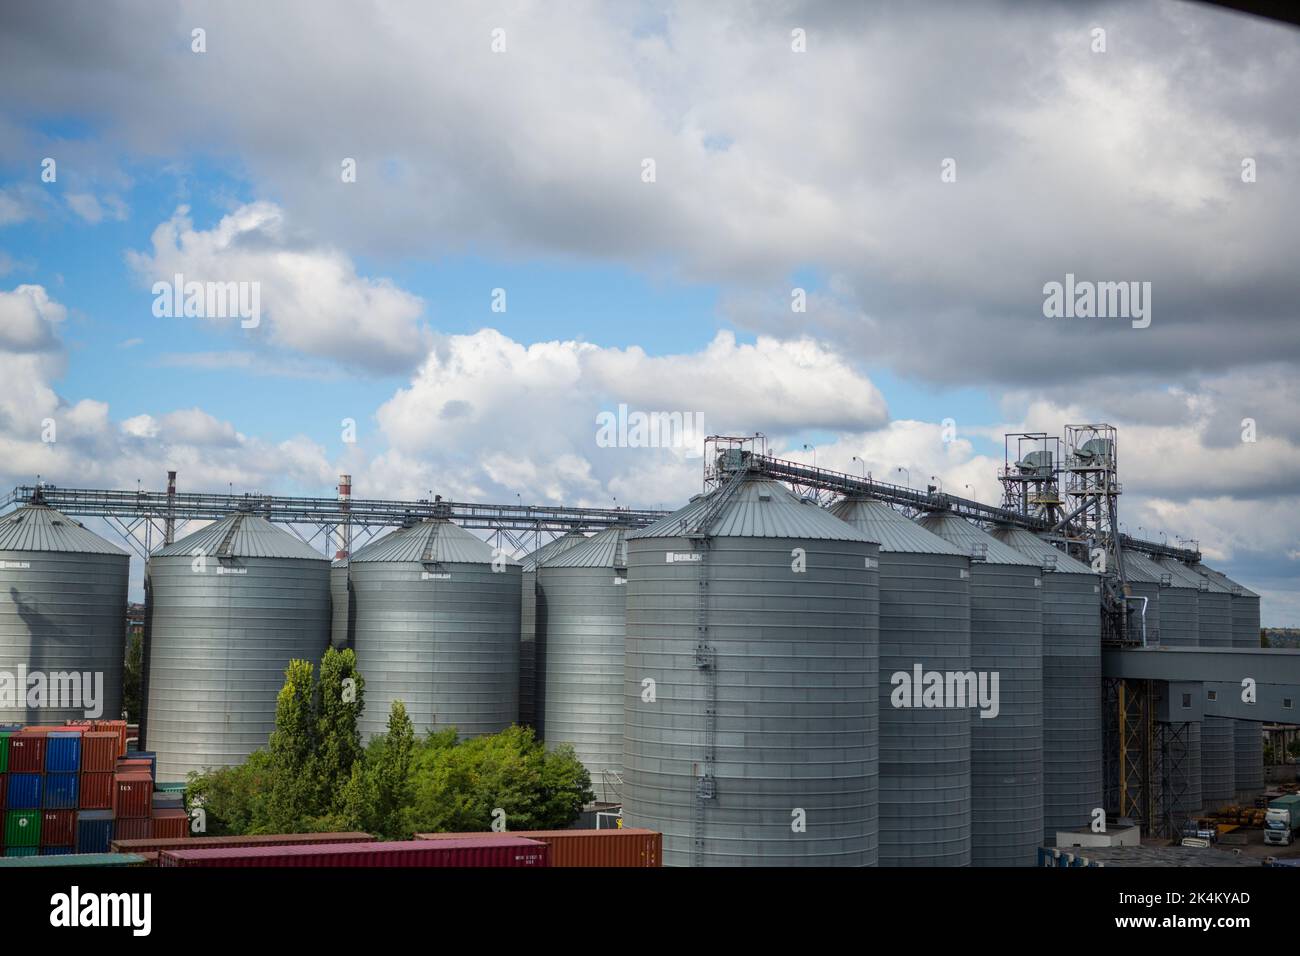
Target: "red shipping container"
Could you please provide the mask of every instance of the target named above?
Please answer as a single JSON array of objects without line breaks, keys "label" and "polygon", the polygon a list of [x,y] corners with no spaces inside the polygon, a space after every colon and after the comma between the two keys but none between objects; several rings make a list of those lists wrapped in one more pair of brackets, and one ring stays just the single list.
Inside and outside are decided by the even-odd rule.
[{"label": "red shipping container", "polygon": [[57,847],[68,847],[76,845],[77,812],[73,810],[42,810],[40,841],[42,846]]},{"label": "red shipping container", "polygon": [[152,820],[148,818],[118,818],[113,820],[113,839],[132,840],[147,839],[150,835],[152,824]]},{"label": "red shipping container", "polygon": [[9,737],[9,758],[8,773],[43,773],[45,749],[47,741],[43,734],[22,731]]},{"label": "red shipping container", "polygon": [[153,817],[150,838],[155,839],[184,839],[189,833],[189,818],[186,812],[181,809],[169,808],[156,811]]},{"label": "red shipping container", "polygon": [[113,800],[115,776],[112,772],[92,772],[81,774],[80,783],[79,800],[81,809],[111,809],[113,805]]},{"label": "red shipping container", "polygon": [[143,772],[152,776],[152,761],[145,758],[132,758],[116,757],[115,770],[119,773],[139,773]]},{"label": "red shipping container", "polygon": [[[119,773],[114,775],[114,780],[112,808],[114,818],[148,818],[152,816],[152,802],[153,782],[148,774],[132,773]],[[147,831],[142,838],[150,835]]]},{"label": "red shipping container", "polygon": [[96,731],[84,733],[82,737],[81,772],[113,772],[117,758],[118,736],[111,732]]},{"label": "red shipping container", "polygon": [[105,720],[94,723],[94,729],[99,732],[112,732],[118,736],[118,741],[115,756],[123,755],[126,751],[127,735],[127,726],[125,720]]},{"label": "red shipping container", "polygon": [[156,839],[129,841],[113,841],[111,845],[112,852],[140,854],[172,849],[227,847],[247,847],[277,845],[319,845],[349,843],[376,842],[376,838],[371,834],[353,831],[293,834],[209,836],[188,836],[182,839]]},{"label": "red shipping container", "polygon": [[328,845],[270,846],[238,848],[187,849],[163,851],[158,864],[163,867],[203,866],[212,867],[542,867],[548,866],[548,847],[542,842],[518,838],[467,838],[462,840],[390,842]]},{"label": "red shipping container", "polygon": [[653,868],[662,866],[662,833],[642,828],[610,828],[599,830],[581,829],[546,831],[511,831],[502,834],[418,833],[413,836],[417,840],[463,839],[470,836],[490,839],[511,836],[540,841],[547,844],[550,849],[549,865],[554,868],[572,867],[595,868]]}]

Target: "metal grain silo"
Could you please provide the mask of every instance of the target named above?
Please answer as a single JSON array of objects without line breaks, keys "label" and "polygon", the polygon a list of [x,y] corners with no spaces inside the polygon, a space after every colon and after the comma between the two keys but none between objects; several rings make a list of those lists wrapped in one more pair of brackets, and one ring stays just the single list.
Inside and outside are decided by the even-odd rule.
[{"label": "metal grain silo", "polygon": [[903,708],[890,706],[893,674],[913,674],[915,665],[932,672],[968,672],[971,668],[970,625],[970,562],[966,552],[925,530],[893,508],[876,500],[852,498],[835,503],[830,512],[880,545],[879,560],[879,830],[881,866],[969,866],[971,861],[971,724],[968,711],[951,708]]},{"label": "metal grain silo", "polygon": [[518,682],[520,594],[519,565],[464,529],[444,519],[428,519],[389,534],[352,553],[350,563],[355,615],[354,647],[358,668],[365,678],[367,706],[359,725],[363,737],[385,732],[392,700],[401,698],[418,735],[454,726],[463,738],[500,732],[516,721],[518,713]]},{"label": "metal grain silo", "polygon": [[[1197,645],[1203,647],[1230,647],[1232,642],[1231,595],[1227,588],[1198,574],[1187,565],[1170,558],[1162,558],[1156,562],[1165,571],[1171,575],[1174,585],[1191,591],[1195,594],[1197,606]],[[1234,769],[1235,727],[1232,719],[1206,715],[1201,724],[1201,795],[1203,809],[1213,809],[1234,800]]]},{"label": "metal grain silo", "polygon": [[1080,828],[1091,822],[1093,809],[1103,807],[1103,727],[1101,699],[1101,590],[1099,576],[1088,567],[1025,529],[1001,526],[990,534],[1038,563],[1042,569],[1043,661],[1044,840],[1048,846],[1054,845],[1056,831]]},{"label": "metal grain silo", "polygon": [[536,676],[538,692],[537,729],[548,746],[569,742],[588,770],[598,799],[617,803],[622,763],[624,708],[624,643],[627,586],[626,528],[610,528],[577,546],[552,555],[537,568]]},{"label": "metal grain silo", "polygon": [[1033,866],[1043,833],[1043,643],[1040,563],[1003,544],[963,518],[943,512],[927,514],[918,520],[921,525],[971,555],[971,668],[979,675],[998,675],[1000,704],[996,717],[982,717],[983,709],[972,710],[972,866]]},{"label": "metal grain silo", "polygon": [[[21,507],[0,519],[0,669],[16,676],[20,668],[45,674],[50,695],[40,708],[28,707],[26,679],[17,685],[12,707],[0,703],[0,724],[50,723],[93,716],[116,720],[122,714],[122,689],[129,554],[64,515],[38,502]],[[56,681],[68,688],[69,697],[54,693]],[[64,682],[57,674],[79,675]],[[88,716],[87,709],[102,711]]]},{"label": "metal grain silo", "polygon": [[160,549],[148,560],[145,711],[141,728],[147,748],[156,752],[158,780],[183,780],[190,771],[238,765],[255,749],[265,748],[275,725],[276,702],[290,659],[304,659],[318,664],[328,643],[330,630],[329,561],[300,539],[259,516],[240,511]]},{"label": "metal grain silo", "polygon": [[354,629],[355,610],[351,597],[351,588],[348,557],[334,560],[330,568],[331,626],[331,646],[339,650],[351,647]]},{"label": "metal grain silo", "polygon": [[519,723],[526,726],[536,726],[537,715],[535,681],[536,587],[536,567],[552,556],[561,553],[586,541],[587,537],[580,532],[572,531],[527,554],[521,561],[521,613],[520,634]]},{"label": "metal grain silo", "polygon": [[877,546],[862,534],[774,481],[751,477],[725,485],[650,526],[629,534],[625,671],[624,824],[661,831],[666,865],[864,866],[877,863]]},{"label": "metal grain silo", "polygon": [[[1238,720],[1234,722],[1234,785],[1237,801],[1249,805],[1264,788],[1262,725],[1260,721]],[[1194,570],[1215,580],[1232,593],[1232,646],[1239,648],[1260,648],[1260,596],[1215,570],[1199,564],[1192,566]]]},{"label": "metal grain silo", "polygon": [[1135,640],[1139,640],[1147,646],[1159,646],[1161,642],[1160,625],[1160,600],[1162,573],[1158,566],[1143,554],[1135,551],[1124,551],[1124,569],[1128,585],[1128,604],[1133,610],[1130,626]]},{"label": "metal grain silo", "polygon": [[[1181,577],[1176,580],[1172,574],[1146,554],[1131,550],[1124,553],[1124,566],[1132,594],[1150,594],[1150,582],[1155,582],[1156,594],[1154,603],[1148,603],[1148,615],[1152,606],[1156,609],[1155,623],[1159,645],[1170,647],[1195,647],[1199,644],[1197,595]],[[1171,797],[1171,809],[1178,820],[1196,815],[1201,810],[1201,749],[1202,721],[1198,719],[1187,723],[1184,734],[1183,775],[1186,782],[1182,792]]]}]

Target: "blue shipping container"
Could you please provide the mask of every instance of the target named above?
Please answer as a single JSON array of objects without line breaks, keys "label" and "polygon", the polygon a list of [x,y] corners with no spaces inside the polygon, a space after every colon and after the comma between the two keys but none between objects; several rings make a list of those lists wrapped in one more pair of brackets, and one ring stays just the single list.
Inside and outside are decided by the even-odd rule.
[{"label": "blue shipping container", "polygon": [[39,855],[46,856],[72,855],[74,849],[70,847],[42,847]]},{"label": "blue shipping container", "polygon": [[6,808],[10,810],[31,809],[41,809],[42,777],[38,774],[16,773],[9,773],[6,800]]},{"label": "blue shipping container", "polygon": [[31,846],[27,847],[20,846],[16,847],[7,847],[4,852],[5,857],[22,857],[37,856],[39,851],[39,847]]},{"label": "blue shipping container", "polygon": [[45,777],[43,806],[47,809],[77,809],[78,805],[79,785],[79,776],[74,773],[47,773]]},{"label": "blue shipping container", "polygon": [[45,771],[49,773],[77,773],[80,769],[80,756],[82,739],[80,733],[55,732],[47,734]]},{"label": "blue shipping container", "polygon": [[156,753],[151,751],[128,751],[124,756],[129,759],[148,759],[150,762],[150,776],[156,781]]},{"label": "blue shipping container", "polygon": [[78,813],[76,848],[78,853],[107,853],[111,842],[113,821],[110,810],[85,810]]},{"label": "blue shipping container", "polygon": [[152,805],[154,810],[163,809],[184,809],[184,802],[183,795],[179,793],[171,793],[155,792],[152,796]]}]

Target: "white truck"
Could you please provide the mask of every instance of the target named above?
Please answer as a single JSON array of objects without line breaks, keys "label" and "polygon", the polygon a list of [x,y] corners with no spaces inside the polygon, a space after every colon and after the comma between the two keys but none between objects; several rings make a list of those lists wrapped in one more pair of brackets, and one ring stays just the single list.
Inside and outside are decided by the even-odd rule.
[{"label": "white truck", "polygon": [[1290,794],[1270,801],[1266,813],[1264,828],[1264,843],[1271,845],[1289,845],[1300,831],[1300,794]]}]

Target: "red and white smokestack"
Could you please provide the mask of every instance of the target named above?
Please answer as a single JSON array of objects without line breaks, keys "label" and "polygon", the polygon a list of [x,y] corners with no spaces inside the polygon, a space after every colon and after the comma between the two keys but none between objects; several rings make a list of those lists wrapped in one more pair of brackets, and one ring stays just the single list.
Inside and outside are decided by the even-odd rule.
[{"label": "red and white smokestack", "polygon": [[169,545],[174,542],[175,519],[176,470],[168,470],[167,500],[167,511],[165,525],[164,543]]},{"label": "red and white smokestack", "polygon": [[351,532],[350,525],[351,475],[342,474],[337,488],[338,494],[339,508],[343,515],[343,519],[339,528],[340,546],[335,555],[335,560],[349,557],[351,544]]}]

